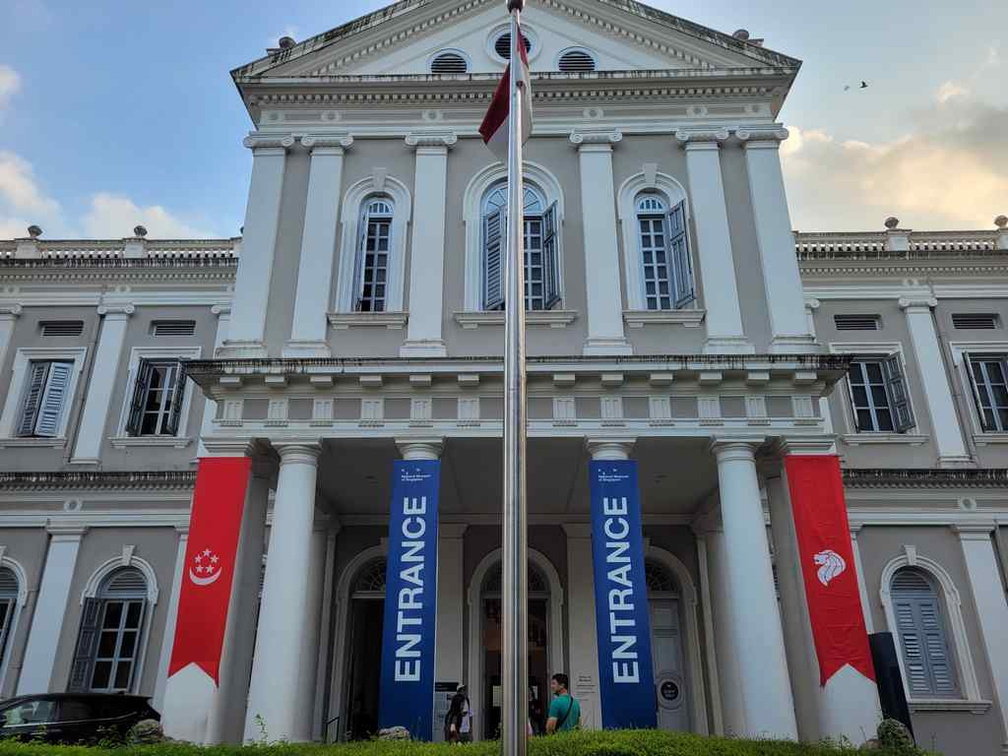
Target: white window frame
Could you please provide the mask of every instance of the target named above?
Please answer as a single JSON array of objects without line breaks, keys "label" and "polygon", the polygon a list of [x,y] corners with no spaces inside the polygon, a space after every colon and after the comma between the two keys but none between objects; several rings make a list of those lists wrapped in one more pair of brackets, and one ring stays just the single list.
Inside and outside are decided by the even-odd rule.
[{"label": "white window frame", "polygon": [[[691,205],[685,187],[671,176],[657,171],[656,166],[652,166],[653,170],[638,173],[625,180],[618,190],[617,199],[618,212],[622,236],[622,252],[627,311],[635,313],[648,313],[647,321],[652,322],[667,316],[670,322],[685,313],[702,310],[701,290],[696,246],[690,230],[692,216]],[[687,235],[688,251],[690,258],[694,300],[681,309],[651,311],[647,309],[644,286],[637,207],[637,201],[640,194],[649,192],[661,194],[668,205],[670,211],[682,201]]]},{"label": "white window frame", "polygon": [[[495,184],[507,177],[507,167],[498,161],[485,167],[472,178],[463,195],[463,220],[465,227],[465,264],[464,313],[482,313],[483,297],[483,201],[488,190]],[[534,186],[544,195],[547,208],[556,202],[556,225],[557,287],[562,307],[566,305],[564,250],[564,227],[565,209],[564,196],[561,184],[553,174],[541,165],[525,161],[525,181]],[[549,312],[559,313],[558,309]]]},{"label": "white window frame", "polygon": [[972,374],[966,362],[966,355],[1005,355],[1008,359],[1008,341],[954,341],[949,344],[952,356],[954,371],[961,385],[969,406],[970,430],[975,440],[981,443],[1008,443],[1008,432],[985,431],[976,401]]},{"label": "white window frame", "polygon": [[900,642],[891,591],[893,577],[899,569],[910,567],[927,572],[934,580],[938,588],[939,599],[945,612],[946,628],[952,647],[962,698],[915,698],[905,691],[909,705],[930,710],[956,710],[962,708],[963,703],[978,708],[989,706],[990,702],[982,699],[961,607],[961,597],[950,574],[937,562],[919,553],[914,546],[906,546],[902,554],[890,560],[881,571],[880,596],[886,619],[887,628],[892,634],[897,647],[897,657],[903,681],[907,680],[903,652]]},{"label": "white window frame", "polygon": [[[393,231],[396,209],[394,201],[390,196],[383,193],[366,197],[362,203],[360,213],[358,241],[356,246],[351,295],[351,305],[355,313],[380,313],[388,311],[393,255]],[[385,270],[384,293],[381,299],[383,309],[357,310],[357,304],[364,299],[363,292],[367,267],[367,244],[370,237],[370,227],[372,222],[380,223],[387,222],[389,227],[387,245],[385,252]],[[372,212],[371,205],[380,203],[390,208],[391,212]],[[380,250],[375,249],[372,254],[378,254]],[[372,300],[376,299],[372,289]],[[372,286],[377,283],[373,281]]]},{"label": "white window frame", "polygon": [[[496,54],[496,41],[502,35],[510,32],[510,24],[502,24],[495,27],[487,37],[485,48],[486,53],[489,59],[504,66],[508,65],[508,60]],[[542,46],[538,33],[523,21],[521,27],[521,34],[531,42],[531,50],[526,54],[530,63],[538,58],[541,52]]]},{"label": "white window frame", "polygon": [[[340,212],[341,231],[339,260],[334,311],[358,318],[380,317],[403,311],[405,275],[408,230],[412,212],[412,198],[409,190],[404,183],[387,175],[385,169],[376,169],[372,175],[359,180],[350,186],[344,195]],[[355,286],[354,275],[359,237],[359,227],[363,217],[364,204],[372,195],[389,195],[395,206],[390,240],[389,275],[385,311],[380,313],[360,313],[355,310]]]},{"label": "white window frame", "polygon": [[113,447],[118,448],[129,446],[167,446],[177,448],[183,448],[193,441],[188,435],[188,425],[194,386],[188,381],[184,390],[177,435],[171,436],[130,436],[127,432],[130,408],[139,375],[141,360],[168,361],[186,359],[199,359],[202,355],[202,347],[185,348],[171,347],[135,347],[130,350],[126,387],[115,435],[109,440]]},{"label": "white window frame", "polygon": [[898,342],[831,342],[828,346],[830,353],[855,357],[881,357],[897,355],[904,378],[907,384],[907,392],[910,409],[915,425],[906,432],[887,432],[859,431],[854,415],[852,394],[847,373],[842,378],[846,395],[840,403],[844,420],[844,432],[841,439],[851,445],[874,443],[901,443],[915,445],[923,444],[928,438],[920,433],[919,416],[910,387],[906,358],[902,343]]},{"label": "white window frame", "polygon": [[0,558],[0,567],[9,569],[14,575],[18,585],[17,595],[11,615],[8,620],[8,626],[6,638],[0,638],[0,680],[0,691],[4,688],[14,645],[14,641],[22,611],[27,602],[28,592],[28,586],[27,575],[22,565],[13,559],[5,555]]},{"label": "white window frame", "polygon": [[[68,349],[24,347],[18,349],[13,362],[12,377],[0,421],[0,438],[5,446],[61,446],[65,444],[70,415],[75,402],[76,392],[87,353],[86,347]],[[67,399],[61,411],[61,415],[56,435],[51,438],[20,438],[16,436],[16,424],[22,405],[30,363],[35,361],[70,361],[74,363],[66,393]]]},{"label": "white window frame", "polygon": [[[155,570],[149,562],[133,553],[131,547],[125,547],[122,555],[109,559],[97,568],[88,579],[81,594],[79,603],[82,610],[86,599],[97,599],[103,583],[116,570],[129,567],[139,570],[145,578],[147,590],[144,614],[137,646],[137,654],[129,694],[139,694],[148,651],[152,622],[160,593]],[[82,619],[78,619],[78,629]]]}]

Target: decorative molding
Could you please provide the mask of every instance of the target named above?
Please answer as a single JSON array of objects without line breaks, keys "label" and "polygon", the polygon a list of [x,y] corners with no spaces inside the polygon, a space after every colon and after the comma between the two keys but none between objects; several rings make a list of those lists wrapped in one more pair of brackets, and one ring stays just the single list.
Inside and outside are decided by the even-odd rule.
[{"label": "decorative molding", "polygon": [[646,325],[680,325],[687,328],[698,328],[703,322],[706,315],[706,310],[700,309],[682,309],[680,310],[628,310],[623,313],[624,322],[631,328],[637,329],[642,328]]},{"label": "decorative molding", "polygon": [[985,714],[993,703],[988,700],[960,700],[934,699],[928,700],[922,699],[908,702],[909,709],[912,713],[925,712],[966,712],[976,715]]},{"label": "decorative molding", "polygon": [[449,148],[455,145],[458,140],[458,135],[453,131],[432,131],[428,132],[421,131],[409,133],[405,138],[405,143],[407,147],[414,148]]},{"label": "decorative molding", "polygon": [[135,313],[135,306],[132,304],[102,304],[97,309],[98,316],[120,316],[127,318]]},{"label": "decorative molding", "polygon": [[0,472],[0,490],[25,490],[42,491],[88,489],[106,490],[111,489],[188,489],[195,485],[196,471],[162,471],[124,472],[74,471],[72,472]]},{"label": "decorative molding", "polygon": [[603,130],[576,129],[570,133],[569,140],[572,145],[579,147],[595,146],[596,145],[609,146],[617,144],[621,142],[623,138],[623,134],[619,129]]},{"label": "decorative molding", "polygon": [[342,154],[342,150],[350,148],[354,142],[353,136],[348,133],[341,134],[311,134],[302,136],[300,140],[302,145],[311,151],[318,149],[327,149],[338,150],[337,154]]},{"label": "decorative molding", "polygon": [[745,144],[745,148],[756,147],[764,147],[777,148],[779,143],[788,139],[790,135],[788,129],[778,126],[772,127],[748,127],[736,129],[735,134],[738,139]]},{"label": "decorative molding", "polygon": [[[578,312],[571,310],[536,310],[526,312],[526,326],[548,326],[552,328],[565,328],[576,320]],[[504,313],[500,311],[461,311],[454,313],[454,319],[463,329],[473,329],[483,326],[504,326]]]},{"label": "decorative molding", "polygon": [[1008,487],[1008,469],[999,468],[993,469],[949,468],[945,469],[913,468],[900,469],[876,468],[856,469],[848,468],[843,470],[844,487],[867,488],[873,487],[886,488],[920,487],[931,488],[1004,488]]},{"label": "decorative molding", "polygon": [[347,330],[352,328],[369,327],[384,327],[390,330],[402,330],[408,322],[408,312],[351,312],[349,313],[329,313],[327,317],[330,325],[337,330]]},{"label": "decorative molding", "polygon": [[900,444],[914,446],[920,446],[927,442],[930,437],[926,435],[891,433],[881,433],[861,432],[840,435],[840,439],[846,444],[852,446],[888,444]]},{"label": "decorative molding", "polygon": [[0,318],[7,319],[13,319],[19,317],[22,312],[23,307],[19,304],[13,304],[11,305],[0,305]]},{"label": "decorative molding", "polygon": [[119,436],[110,438],[109,442],[113,448],[119,449],[140,448],[167,448],[182,449],[188,447],[194,440],[190,437],[162,436]]},{"label": "decorative molding", "polygon": [[254,133],[247,136],[243,139],[243,146],[247,148],[255,151],[271,149],[286,151],[293,147],[297,140],[295,136],[291,135],[266,135],[258,133]]},{"label": "decorative molding", "polygon": [[727,128],[723,127],[719,128],[691,129],[680,129],[675,132],[675,140],[685,147],[691,144],[699,144],[718,145],[728,140],[729,136],[729,132]]},{"label": "decorative molding", "polygon": [[908,314],[913,314],[919,312],[928,312],[938,305],[938,300],[933,296],[923,295],[925,296],[907,297],[900,297],[898,300],[898,306]]}]

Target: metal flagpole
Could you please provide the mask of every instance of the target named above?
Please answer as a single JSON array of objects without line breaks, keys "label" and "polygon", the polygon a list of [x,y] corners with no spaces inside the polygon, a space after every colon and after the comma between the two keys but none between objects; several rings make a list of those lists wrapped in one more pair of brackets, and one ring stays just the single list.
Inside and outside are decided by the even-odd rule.
[{"label": "metal flagpole", "polygon": [[525,0],[508,0],[507,5],[511,17],[510,104],[508,131],[508,180],[504,376],[505,386],[503,439],[504,447],[502,582],[502,606],[503,628],[501,732],[503,756],[525,756],[528,715],[527,618],[526,403],[523,182],[522,137],[523,100],[518,87],[521,59],[518,45],[523,44],[519,30],[519,19]]}]

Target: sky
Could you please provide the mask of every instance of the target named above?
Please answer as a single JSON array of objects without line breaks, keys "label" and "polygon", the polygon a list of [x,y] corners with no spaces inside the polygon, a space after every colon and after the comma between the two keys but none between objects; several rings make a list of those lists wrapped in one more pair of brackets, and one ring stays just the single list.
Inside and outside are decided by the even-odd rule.
[{"label": "sky", "polygon": [[[259,0],[176,0],[171,3],[101,0],[0,0],[0,239],[24,236],[29,223],[41,225],[47,238],[118,238],[130,235],[137,222],[147,226],[151,237],[236,236],[243,220],[252,157],[240,142],[252,126],[228,74],[232,68],[258,58],[284,34],[302,40],[387,4],[378,0],[263,2]],[[993,217],[1008,212],[1008,0],[850,0],[840,3],[817,0],[649,0],[656,7],[727,33],[743,27],[771,48],[805,61],[780,118],[792,133],[781,149],[794,228],[805,231],[881,230],[886,216],[897,215],[903,227],[918,229],[994,229]]]}]

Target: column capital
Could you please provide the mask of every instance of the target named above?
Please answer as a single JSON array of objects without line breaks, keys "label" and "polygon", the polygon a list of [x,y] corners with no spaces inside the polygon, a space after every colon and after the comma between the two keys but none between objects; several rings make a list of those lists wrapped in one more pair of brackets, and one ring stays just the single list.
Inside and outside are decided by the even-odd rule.
[{"label": "column capital", "polygon": [[611,151],[612,146],[622,141],[623,135],[619,129],[605,130],[575,129],[570,133],[569,138],[570,143],[579,148],[579,151]]},{"label": "column capital", "polygon": [[208,457],[254,457],[257,453],[260,450],[255,441],[244,439],[223,439],[219,440],[209,439],[204,439],[203,442],[208,453]]},{"label": "column capital", "polygon": [[714,437],[710,443],[710,452],[716,456],[718,462],[743,460],[755,462],[755,451],[763,443],[763,439],[752,439],[723,437]]},{"label": "column capital", "polygon": [[232,311],[232,307],[230,303],[219,303],[221,304],[216,304],[211,307],[211,313],[220,319],[230,317]]},{"label": "column capital", "polygon": [[772,452],[780,457],[791,455],[796,456],[835,454],[835,440],[831,435],[822,437],[781,437],[772,444]]},{"label": "column capital", "polygon": [[588,438],[585,443],[593,461],[621,461],[630,459],[630,455],[637,439],[622,439]]},{"label": "column capital", "polygon": [[128,319],[128,317],[135,313],[135,307],[131,304],[102,304],[97,309],[98,316],[106,316],[106,319]]},{"label": "column capital", "polygon": [[953,532],[957,534],[961,541],[991,541],[991,535],[996,528],[996,524],[992,519],[991,521],[965,524],[957,524],[952,526]]},{"label": "column capital", "polygon": [[273,444],[281,459],[281,465],[290,464],[308,464],[315,466],[321,453],[321,447],[319,441],[311,442],[302,441],[289,443],[283,442]]},{"label": "column capital", "polygon": [[15,304],[9,305],[0,306],[0,319],[15,319],[21,315],[23,307],[19,304]]},{"label": "column capital", "polygon": [[458,139],[456,132],[452,131],[419,131],[409,133],[404,140],[407,147],[416,149],[427,148],[440,148],[440,150],[445,150],[453,146],[457,143]]},{"label": "column capital", "polygon": [[312,134],[304,135],[300,138],[301,144],[313,154],[321,154],[342,155],[345,149],[350,148],[354,142],[353,136],[348,133],[336,133],[334,134]]},{"label": "column capital", "polygon": [[404,460],[435,460],[440,459],[444,444],[444,439],[440,437],[430,437],[426,438],[406,439],[396,439],[395,442]]},{"label": "column capital", "polygon": [[928,312],[938,304],[938,300],[933,296],[926,295],[924,296],[914,296],[900,297],[898,301],[898,307],[909,314],[920,312]]},{"label": "column capital", "polygon": [[693,149],[702,149],[717,150],[720,144],[726,141],[729,137],[728,128],[720,128],[690,129],[680,129],[675,132],[675,140],[688,150]]},{"label": "column capital", "polygon": [[746,149],[778,149],[781,142],[789,138],[789,132],[786,128],[778,126],[771,127],[750,127],[737,129],[735,133],[737,138],[743,143]]},{"label": "column capital", "polygon": [[293,147],[297,140],[295,136],[291,134],[285,135],[276,135],[274,134],[266,135],[255,133],[247,135],[243,140],[243,145],[247,148],[252,150],[256,153],[269,154],[284,154]]},{"label": "column capital", "polygon": [[805,305],[806,311],[811,312],[817,311],[820,308],[821,304],[820,300],[818,298],[810,297],[805,297]]},{"label": "column capital", "polygon": [[46,528],[53,541],[79,541],[89,528],[86,524],[76,520],[69,522],[61,522],[50,520]]}]

